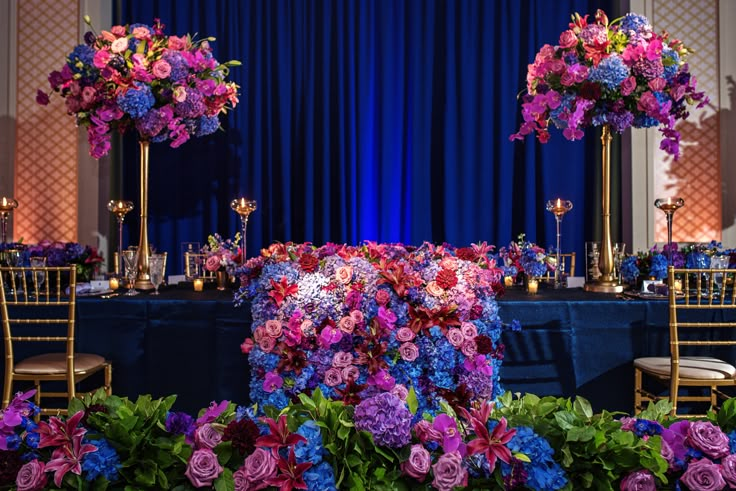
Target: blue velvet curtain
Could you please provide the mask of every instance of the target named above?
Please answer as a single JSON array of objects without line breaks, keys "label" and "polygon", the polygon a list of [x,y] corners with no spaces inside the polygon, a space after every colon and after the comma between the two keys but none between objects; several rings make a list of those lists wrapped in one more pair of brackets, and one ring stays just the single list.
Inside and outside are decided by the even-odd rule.
[{"label": "blue velvet curtain", "polygon": [[[558,197],[572,200],[575,206],[563,222],[563,250],[576,250],[581,258],[584,240],[592,240],[599,217],[596,179],[599,159],[598,133],[590,131],[582,142],[568,142],[555,130],[549,144],[508,141],[520,122],[519,92],[525,87],[526,69],[543,43],[555,44],[575,11],[592,14],[601,7],[614,19],[613,0],[437,0],[218,0],[117,0],[115,23],[150,23],[160,17],[169,34],[197,33],[218,38],[212,43],[217,60],[240,59],[244,64],[230,73],[242,90],[240,105],[223,119],[224,132],[189,142],[175,150],[162,143],[152,146],[149,205],[149,240],[179,263],[180,243],[205,240],[212,231],[231,236],[239,229],[239,217],[228,208],[230,200],[241,195],[257,200],[259,208],[251,217],[248,232],[248,253],[250,257],[273,241],[358,242],[365,240],[418,244],[424,241],[462,245],[485,240],[501,247],[524,231],[529,239],[547,247],[555,242],[555,220],[544,208],[545,200]],[[122,192],[128,200],[138,196],[138,150],[133,136],[122,145]],[[129,221],[131,241],[135,243],[137,220]]]}]

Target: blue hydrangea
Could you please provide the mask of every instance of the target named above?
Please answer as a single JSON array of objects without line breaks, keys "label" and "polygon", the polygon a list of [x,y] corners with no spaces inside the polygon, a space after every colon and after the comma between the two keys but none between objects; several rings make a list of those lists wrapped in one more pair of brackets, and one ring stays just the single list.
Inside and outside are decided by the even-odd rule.
[{"label": "blue hydrangea", "polygon": [[654,254],[651,259],[651,262],[649,275],[657,280],[663,280],[667,275],[667,268],[668,264],[667,257],[661,254]]},{"label": "blue hydrangea", "polygon": [[214,133],[220,126],[219,120],[217,116],[201,116],[197,121],[195,129],[193,133],[196,137],[200,137]]},{"label": "blue hydrangea", "polygon": [[118,479],[118,470],[121,466],[120,460],[118,455],[114,448],[103,438],[96,440],[90,440],[85,437],[84,442],[97,446],[97,451],[86,454],[83,458],[82,463],[82,469],[85,474],[86,481],[94,481],[97,477],[101,476],[105,477],[108,481],[114,481]]},{"label": "blue hydrangea", "polygon": [[155,103],[155,99],[152,93],[150,86],[146,84],[136,83],[135,86],[120,94],[117,99],[118,104],[123,111],[134,118],[138,118],[142,117],[152,108]]},{"label": "blue hydrangea", "polygon": [[627,33],[631,32],[639,34],[644,34],[651,31],[651,26],[647,18],[641,15],[636,14],[632,13],[628,13],[621,21],[621,29]]},{"label": "blue hydrangea", "polygon": [[614,54],[600,61],[597,67],[590,68],[589,80],[600,83],[604,87],[610,90],[617,88],[630,74],[629,69],[618,55]]},{"label": "blue hydrangea", "polygon": [[671,81],[675,76],[679,70],[680,62],[680,58],[678,53],[668,46],[664,46],[662,50],[662,60],[664,67],[664,77],[667,81]]},{"label": "blue hydrangea", "polygon": [[12,434],[7,436],[6,437],[6,441],[7,449],[13,451],[18,450],[22,441],[21,436],[16,434]]},{"label": "blue hydrangea", "polygon": [[188,75],[189,71],[189,67],[188,63],[181,53],[174,51],[170,51],[163,56],[163,59],[169,63],[171,70],[169,78],[174,81],[183,81]]},{"label": "blue hydrangea", "polygon": [[72,71],[79,74],[84,73],[86,69],[92,66],[95,53],[95,50],[86,44],[81,44],[76,46],[69,56],[69,60],[68,64]]},{"label": "blue hydrangea", "polygon": [[710,257],[702,251],[696,251],[689,252],[686,257],[686,267],[690,269],[706,268],[710,268]]},{"label": "blue hydrangea", "polygon": [[736,430],[735,430],[728,433],[730,452],[731,454],[736,453]]},{"label": "blue hydrangea", "polygon": [[327,462],[323,462],[318,465],[310,468],[302,475],[309,491],[337,491],[334,473],[331,465]]},{"label": "blue hydrangea", "polygon": [[[563,488],[567,483],[567,479],[564,469],[553,459],[554,451],[547,440],[535,433],[531,427],[518,427],[515,436],[509,441],[508,446],[511,451],[522,453],[529,457],[530,462],[524,462],[523,466],[528,475],[525,487],[536,490],[555,490]],[[502,472],[508,474],[512,468],[507,464],[502,463]],[[491,430],[496,422],[488,423]]]},{"label": "blue hydrangea", "polygon": [[296,458],[298,463],[310,462],[315,466],[321,462],[323,458],[324,450],[321,432],[319,427],[315,422],[310,420],[301,425],[297,431],[298,434],[304,437],[308,441],[297,443],[294,450]]},{"label": "blue hydrangea", "polygon": [[625,281],[630,282],[635,281],[641,274],[639,269],[637,265],[638,260],[636,256],[628,256],[622,261],[621,266],[621,273],[622,277]]}]

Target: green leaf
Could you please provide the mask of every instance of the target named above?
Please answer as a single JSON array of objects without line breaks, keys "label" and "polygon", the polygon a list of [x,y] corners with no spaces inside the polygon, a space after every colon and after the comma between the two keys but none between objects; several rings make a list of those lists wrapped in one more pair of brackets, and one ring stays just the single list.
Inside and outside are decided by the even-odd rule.
[{"label": "green leaf", "polygon": [[574,427],[576,422],[576,418],[574,414],[566,411],[561,411],[554,414],[555,419],[562,430],[568,430]]},{"label": "green leaf", "polygon": [[407,396],[406,401],[408,405],[410,411],[414,416],[418,409],[418,402],[416,394],[414,387],[411,387]]},{"label": "green leaf", "polygon": [[573,407],[576,413],[584,415],[588,419],[593,416],[593,412],[591,404],[584,398],[580,396],[577,396],[573,404]]},{"label": "green leaf", "polygon": [[525,454],[520,452],[514,452],[513,454],[515,458],[523,462],[530,463],[531,459]]},{"label": "green leaf", "polygon": [[216,491],[234,491],[235,487],[233,477],[233,471],[226,467],[222,474],[216,479],[214,483],[214,487]]}]

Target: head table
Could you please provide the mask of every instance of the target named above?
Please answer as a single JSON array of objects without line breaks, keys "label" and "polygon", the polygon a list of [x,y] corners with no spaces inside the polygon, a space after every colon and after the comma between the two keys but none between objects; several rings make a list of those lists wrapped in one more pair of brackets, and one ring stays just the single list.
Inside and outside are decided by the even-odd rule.
[{"label": "head table", "polygon": [[[189,287],[164,287],[158,297],[145,293],[130,297],[119,295],[113,298],[83,297],[77,299],[77,350],[101,354],[113,362],[113,392],[119,395],[132,397],[148,392],[156,397],[177,393],[176,409],[190,412],[206,406],[210,401],[227,399],[243,404],[249,403],[249,372],[247,357],[240,352],[240,345],[250,332],[251,317],[249,305],[233,308],[231,291],[208,290],[195,292]],[[505,331],[502,339],[506,347],[501,377],[504,388],[516,392],[532,392],[540,395],[585,396],[596,409],[632,411],[633,359],[639,356],[668,354],[667,302],[663,300],[628,300],[614,295],[585,292],[579,289],[556,290],[542,287],[538,295],[532,296],[512,287],[498,301],[501,317],[506,324],[517,318],[524,328],[520,332]]]}]

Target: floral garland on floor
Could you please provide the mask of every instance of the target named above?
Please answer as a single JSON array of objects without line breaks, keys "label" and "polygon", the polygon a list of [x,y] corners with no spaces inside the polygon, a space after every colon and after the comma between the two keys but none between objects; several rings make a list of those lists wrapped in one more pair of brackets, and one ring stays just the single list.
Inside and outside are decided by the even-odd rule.
[{"label": "floral garland on floor", "polygon": [[318,387],[326,397],[355,405],[382,393],[390,393],[418,407],[417,413],[438,411],[440,400],[455,401],[464,407],[479,399],[493,399],[501,393],[499,374],[503,352],[499,339],[503,326],[498,316],[495,294],[501,290],[502,273],[490,256],[491,248],[484,243],[465,248],[426,244],[417,248],[396,244],[369,244],[354,246],[329,244],[318,248],[310,244],[275,244],[237,270],[242,285],[237,298],[251,302],[253,335],[244,341],[242,351],[248,354],[251,366],[251,401],[281,409],[301,393],[311,394]]}]

